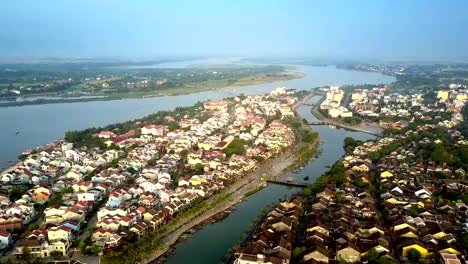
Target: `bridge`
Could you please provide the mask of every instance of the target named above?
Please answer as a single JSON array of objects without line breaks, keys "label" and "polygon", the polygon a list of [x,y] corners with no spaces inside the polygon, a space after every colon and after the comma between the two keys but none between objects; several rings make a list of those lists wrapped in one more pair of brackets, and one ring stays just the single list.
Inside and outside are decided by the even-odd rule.
[{"label": "bridge", "polygon": [[326,125],[329,123],[322,121],[317,121],[313,122],[307,122],[308,125]]},{"label": "bridge", "polygon": [[293,181],[279,180],[267,180],[266,182],[274,184],[284,185],[288,186],[297,187],[307,187],[308,185],[304,182],[302,183]]}]

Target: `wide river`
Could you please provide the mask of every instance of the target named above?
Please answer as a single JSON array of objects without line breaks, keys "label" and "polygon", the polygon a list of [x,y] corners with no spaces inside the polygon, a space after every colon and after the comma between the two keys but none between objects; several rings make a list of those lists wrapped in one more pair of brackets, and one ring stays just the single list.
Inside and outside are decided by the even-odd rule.
[{"label": "wide river", "polygon": [[[198,101],[203,101],[209,99],[218,99],[242,93],[247,94],[255,94],[268,92],[279,86],[285,86],[298,89],[308,89],[319,86],[330,85],[391,83],[395,78],[377,73],[373,73],[338,69],[332,66],[326,67],[296,66],[297,70],[305,73],[305,77],[300,79],[221,90],[203,92],[189,95],[169,96],[141,99],[128,99],[109,101],[103,101],[33,105],[10,107],[0,107],[0,169],[7,166],[8,161],[14,161],[24,150],[34,148],[63,137],[66,131],[83,129],[91,127],[103,126],[113,123],[136,119],[161,110],[169,110],[179,106],[189,106]],[[182,63],[168,63],[166,67],[185,67],[190,64],[203,62],[197,61]]]},{"label": "wide river", "polygon": [[[300,79],[214,91],[204,92],[189,95],[171,96],[143,99],[130,99],[110,101],[51,104],[0,108],[0,120],[2,128],[0,132],[0,167],[7,166],[7,161],[14,160],[23,150],[33,148],[63,137],[66,131],[105,125],[137,118],[162,110],[169,110],[179,106],[190,106],[196,102],[211,99],[218,99],[242,93],[247,94],[256,94],[268,92],[279,86],[285,86],[298,89],[309,89],[315,87],[327,85],[368,84],[391,83],[395,79],[381,74],[338,69],[333,67],[296,66],[296,69],[305,73],[305,77]],[[176,253],[168,259],[168,263],[219,263],[221,258],[238,242],[241,234],[254,220],[261,209],[278,201],[278,199],[298,191],[299,189],[276,185],[270,185],[236,205],[233,212],[225,219],[217,223],[205,226],[191,237],[176,246]],[[301,180],[307,175],[311,183],[343,155],[343,139],[350,136],[362,140],[373,139],[371,135],[323,126],[315,126],[311,128],[319,132],[321,143],[320,147],[321,153],[319,157],[309,162],[300,173],[286,175]],[[303,117],[311,121],[317,120],[310,112],[310,106],[301,106],[298,110]],[[186,67],[189,63],[182,64],[178,63],[170,67]],[[319,97],[313,97],[311,101],[317,101]]]}]

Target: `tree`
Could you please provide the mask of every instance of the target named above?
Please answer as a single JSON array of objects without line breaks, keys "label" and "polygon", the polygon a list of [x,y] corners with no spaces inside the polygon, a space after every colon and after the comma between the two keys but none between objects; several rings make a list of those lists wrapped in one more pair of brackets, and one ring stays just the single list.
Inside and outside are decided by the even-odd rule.
[{"label": "tree", "polygon": [[48,200],[48,205],[51,206],[58,205],[62,205],[63,201],[63,193],[58,193],[54,195],[53,195],[49,201]]},{"label": "tree", "polygon": [[297,259],[302,255],[306,248],[304,247],[295,247],[292,252],[292,255],[294,259]]},{"label": "tree", "polygon": [[306,197],[311,195],[312,194],[312,190],[308,187],[307,187],[303,189],[303,196],[307,196]]},{"label": "tree", "polygon": [[204,172],[204,167],[201,163],[197,163],[195,166],[194,175],[202,175]]},{"label": "tree", "polygon": [[10,192],[9,198],[11,201],[15,201],[21,198],[21,197],[24,193],[24,191],[20,188],[15,186],[15,187],[12,188]]},{"label": "tree", "polygon": [[29,224],[26,230],[27,233],[28,231],[28,233],[33,231],[39,228],[39,225],[36,223],[33,223]]},{"label": "tree", "polygon": [[224,150],[223,148],[223,152],[229,157],[235,154],[239,154],[237,155],[243,154],[245,150],[244,145],[245,145],[245,141],[241,139],[234,139]]},{"label": "tree", "polygon": [[340,204],[344,203],[346,201],[345,197],[341,194],[340,193],[338,194],[334,197],[334,202]]},{"label": "tree", "polygon": [[410,249],[407,254],[407,256],[408,260],[412,263],[418,263],[421,256],[420,252],[418,250],[414,249]]},{"label": "tree", "polygon": [[64,194],[73,193],[74,193],[74,191],[73,187],[69,186],[70,187],[65,188],[63,191]]},{"label": "tree", "polygon": [[380,262],[378,261],[380,257],[380,256],[376,250],[375,249],[372,249],[367,253],[367,257],[366,255],[369,264],[376,264]]},{"label": "tree", "polygon": [[184,149],[184,150],[181,151],[180,154],[181,157],[186,158],[188,154],[188,151]]},{"label": "tree", "polygon": [[101,248],[99,246],[95,245],[93,245],[91,249],[91,251],[93,255],[97,255],[101,252]]},{"label": "tree", "polygon": [[376,161],[380,159],[380,154],[377,152],[369,152],[368,154],[369,158],[373,161]]},{"label": "tree", "polygon": [[458,248],[462,250],[468,250],[468,233],[462,235],[458,237],[457,238],[456,242],[457,248]]},{"label": "tree", "polygon": [[353,185],[358,186],[356,187],[364,188],[368,186],[368,183],[364,181],[362,177],[361,178],[357,178],[352,181]]},{"label": "tree", "polygon": [[53,251],[51,251],[50,254],[51,257],[56,260],[60,258],[61,258],[62,254],[62,252],[55,250]]}]

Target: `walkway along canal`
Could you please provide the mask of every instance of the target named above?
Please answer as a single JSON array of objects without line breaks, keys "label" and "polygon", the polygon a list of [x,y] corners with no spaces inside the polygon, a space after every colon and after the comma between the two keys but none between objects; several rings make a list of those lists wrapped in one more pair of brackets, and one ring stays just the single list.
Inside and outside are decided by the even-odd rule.
[{"label": "walkway along canal", "polygon": [[[176,264],[195,263],[220,263],[221,258],[226,255],[228,249],[233,247],[239,240],[241,235],[253,222],[261,210],[269,206],[273,203],[277,203],[279,199],[287,197],[297,192],[298,188],[275,184],[269,184],[265,188],[246,198],[240,203],[234,206],[233,211],[228,217],[219,222],[205,226],[186,240],[179,243],[175,246],[176,250],[174,254],[167,259],[166,263]],[[343,146],[343,142],[346,137],[353,137],[359,140],[366,140],[373,139],[374,136],[360,132],[354,132],[341,129],[334,129],[327,126],[314,126],[310,128],[320,133],[321,146],[320,144],[321,155],[307,164],[302,171],[295,173],[286,173],[283,178],[293,177],[298,182],[303,182],[304,176],[309,176],[309,183],[313,183],[314,180],[328,170],[329,166],[333,165],[344,153]],[[315,122],[319,121],[311,114],[310,106],[302,105],[297,110],[299,114],[309,122]],[[316,96],[311,99],[312,102],[319,100],[321,96]]]}]

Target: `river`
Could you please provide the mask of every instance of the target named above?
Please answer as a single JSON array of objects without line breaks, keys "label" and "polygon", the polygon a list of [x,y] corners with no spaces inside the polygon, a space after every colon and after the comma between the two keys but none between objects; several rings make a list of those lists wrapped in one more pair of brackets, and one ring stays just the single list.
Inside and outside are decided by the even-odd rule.
[{"label": "river", "polygon": [[[297,89],[309,89],[317,86],[374,83],[391,83],[395,78],[377,73],[363,72],[338,69],[332,66],[325,67],[305,66],[295,66],[295,70],[305,73],[305,78],[279,82],[197,93],[196,94],[139,99],[128,99],[109,101],[100,101],[21,106],[0,108],[0,120],[2,128],[0,132],[0,167],[6,167],[8,161],[14,160],[23,150],[33,148],[63,137],[66,131],[106,125],[112,123],[135,119],[162,110],[169,110],[179,106],[191,106],[197,101],[203,101],[209,99],[218,99],[243,93],[248,95],[268,92],[279,86],[285,86]],[[187,240],[178,244],[176,253],[168,259],[168,263],[217,263],[238,240],[241,234],[263,208],[297,191],[297,189],[276,185],[269,185],[235,206],[235,211],[222,221],[206,226]],[[363,133],[330,128],[326,126],[314,126],[313,129],[320,133],[321,143],[321,155],[316,159],[308,163],[300,173],[287,175],[301,180],[308,175],[310,183],[326,171],[327,167],[331,165],[344,154],[342,146],[344,138],[351,136],[360,140],[366,140],[374,137]],[[297,109],[302,116],[310,121],[316,121],[308,106],[302,106]],[[186,67],[194,62],[165,65],[169,67]],[[311,100],[318,100],[317,96]]]},{"label": "river", "polygon": [[[300,189],[279,185],[269,184],[268,186],[256,193],[248,197],[234,207],[235,210],[226,218],[219,222],[205,226],[188,239],[176,245],[176,253],[167,259],[167,263],[173,264],[194,263],[219,263],[221,258],[226,255],[228,249],[233,247],[239,240],[240,236],[244,231],[255,219],[260,211],[273,203],[278,202],[278,199],[297,193]],[[346,137],[352,137],[359,140],[367,140],[375,138],[374,136],[367,134],[339,129],[331,128],[327,126],[312,126],[311,128],[320,134],[321,145],[320,146],[321,154],[315,159],[309,162],[302,171],[295,173],[289,173],[283,177],[291,176],[298,181],[303,181],[304,176],[309,176],[309,182],[311,183],[318,177],[328,170],[329,166],[333,165],[344,153],[343,146],[343,142]],[[300,115],[310,121],[318,121],[310,112],[310,106],[303,106],[297,108]],[[318,101],[319,97],[314,97],[311,101]]]},{"label": "river", "polygon": [[[220,90],[203,92],[188,95],[170,96],[140,99],[128,99],[108,101],[100,101],[35,105],[8,107],[0,107],[0,169],[7,166],[8,161],[14,161],[24,150],[34,148],[63,137],[66,131],[83,129],[91,127],[103,126],[113,123],[136,119],[161,110],[169,110],[179,106],[189,106],[198,101],[203,101],[209,99],[218,99],[243,93],[248,94],[255,94],[268,92],[279,86],[285,86],[298,89],[309,89],[313,87],[328,85],[360,84],[367,83],[391,83],[395,78],[377,73],[354,71],[339,69],[333,66],[324,67],[306,66],[295,66],[296,70],[303,72],[306,77],[299,79]],[[165,67],[186,67],[194,62],[190,61],[186,63],[169,64]]]}]

